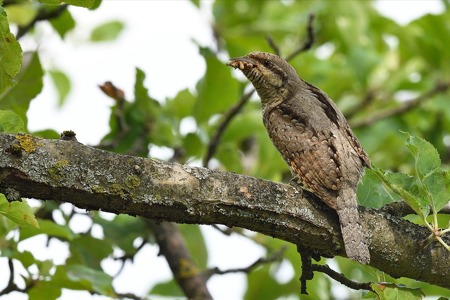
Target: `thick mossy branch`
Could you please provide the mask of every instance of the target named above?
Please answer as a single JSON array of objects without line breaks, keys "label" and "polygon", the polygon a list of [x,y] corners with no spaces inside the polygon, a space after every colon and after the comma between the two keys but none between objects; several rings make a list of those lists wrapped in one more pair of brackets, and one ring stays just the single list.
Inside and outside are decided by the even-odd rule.
[{"label": "thick mossy branch", "polygon": [[[345,255],[337,218],[335,212],[315,203],[316,199],[308,193],[301,193],[291,186],[241,175],[193,167],[130,156],[116,154],[85,146],[73,141],[33,139],[37,148],[31,152],[23,149],[21,155],[7,150],[20,147],[20,141],[16,135],[0,134],[0,192],[5,193],[6,189],[14,189],[23,197],[69,202],[81,208],[143,216],[158,221],[169,221],[181,223],[216,224],[242,227],[310,248],[324,256]],[[428,230],[391,215],[368,209],[360,209],[362,223],[370,238],[371,265],[395,277],[408,277],[440,286],[450,288],[450,253],[436,242],[422,250],[419,246],[428,235]]]}]

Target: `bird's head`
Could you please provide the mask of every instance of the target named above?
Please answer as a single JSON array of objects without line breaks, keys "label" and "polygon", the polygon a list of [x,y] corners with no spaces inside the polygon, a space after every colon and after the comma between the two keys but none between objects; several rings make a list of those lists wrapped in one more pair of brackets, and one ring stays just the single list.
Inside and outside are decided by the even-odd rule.
[{"label": "bird's head", "polygon": [[287,85],[290,78],[298,78],[298,77],[295,71],[285,60],[274,54],[263,52],[252,52],[246,56],[229,59],[231,60],[226,64],[236,69],[240,69],[243,73],[251,82],[260,96],[263,103],[279,97],[287,92]]}]

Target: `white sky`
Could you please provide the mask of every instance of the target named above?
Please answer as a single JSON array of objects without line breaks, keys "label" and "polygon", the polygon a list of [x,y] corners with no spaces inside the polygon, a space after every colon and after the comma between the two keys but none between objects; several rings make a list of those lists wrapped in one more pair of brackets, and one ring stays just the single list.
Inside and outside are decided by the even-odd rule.
[{"label": "white sky", "polygon": [[[78,8],[69,9],[77,21],[76,30],[63,42],[46,26],[40,26],[39,50],[44,67],[61,69],[71,77],[72,89],[68,103],[61,109],[57,108],[57,96],[49,79],[45,79],[44,90],[31,104],[29,112],[29,129],[33,131],[50,128],[60,131],[74,129],[80,142],[88,144],[97,144],[102,136],[108,131],[109,108],[114,104],[96,86],[110,80],[116,85],[124,89],[129,98],[132,98],[135,72],[135,67],[142,68],[147,75],[146,83],[151,95],[158,99],[173,96],[181,89],[194,86],[205,70],[203,59],[199,56],[197,47],[192,41],[193,39],[205,46],[211,46],[213,42],[209,25],[208,9],[203,9],[201,14],[187,1],[134,1],[104,0],[101,7],[94,11]],[[132,292],[139,295],[145,295],[151,283],[172,276],[164,259],[157,256],[158,248],[148,246],[136,257],[134,266],[128,264],[123,273],[115,282],[119,292]],[[208,243],[210,259],[209,264],[223,269],[246,266],[264,254],[262,250],[246,240],[235,236],[227,238],[213,230],[205,229],[206,238],[214,243]],[[418,1],[396,0],[383,0],[377,2],[376,7],[384,14],[397,20],[403,24],[428,12],[439,12],[442,8],[440,1],[428,0]],[[215,276],[207,283],[215,299],[240,299],[245,288],[245,276],[238,275]],[[111,43],[93,44],[86,41],[91,30],[94,26],[113,19],[122,20],[126,25],[126,29],[117,41]],[[54,254],[66,252],[65,246],[55,241],[50,244],[50,251],[45,248],[45,240],[38,237],[22,244],[20,248],[32,250],[40,260],[54,258],[62,262],[65,257]],[[61,299],[89,299],[88,295],[77,292],[66,291]],[[18,294],[8,294],[0,299],[27,299]],[[24,49],[34,50],[34,42],[23,40]],[[0,258],[0,269],[7,270],[4,258]],[[115,270],[116,266],[112,262],[106,266],[108,270]],[[201,4],[207,7],[211,5],[211,1],[205,1]],[[0,279],[0,290],[4,285],[2,279],[7,277],[3,275]],[[292,274],[292,270],[284,269],[288,275]],[[95,295],[94,299],[107,299]]]}]

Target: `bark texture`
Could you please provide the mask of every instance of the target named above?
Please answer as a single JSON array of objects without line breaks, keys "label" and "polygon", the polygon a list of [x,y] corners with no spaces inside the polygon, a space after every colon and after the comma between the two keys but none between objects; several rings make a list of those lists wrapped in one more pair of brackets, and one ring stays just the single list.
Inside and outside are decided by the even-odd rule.
[{"label": "bark texture", "polygon": [[[158,221],[169,221],[181,223],[218,224],[242,227],[310,248],[324,256],[345,256],[344,245],[340,234],[338,218],[335,211],[318,204],[310,193],[298,191],[291,186],[237,174],[162,162],[157,160],[116,154],[100,150],[72,141],[38,139],[28,135],[16,135],[0,134],[0,192],[9,195],[72,203],[78,207],[146,217]],[[395,277],[408,277],[440,286],[450,288],[450,253],[435,243],[421,249],[418,245],[429,235],[428,230],[397,217],[376,210],[364,209],[359,207],[361,225],[370,238],[371,265]]]}]

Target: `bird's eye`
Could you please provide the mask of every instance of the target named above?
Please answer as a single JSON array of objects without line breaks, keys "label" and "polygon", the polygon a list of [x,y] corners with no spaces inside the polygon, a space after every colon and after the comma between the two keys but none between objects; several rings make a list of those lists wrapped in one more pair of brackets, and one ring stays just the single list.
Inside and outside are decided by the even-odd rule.
[{"label": "bird's eye", "polygon": [[263,64],[266,68],[267,67],[271,66],[271,62],[268,60],[263,60]]}]

